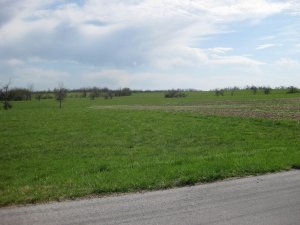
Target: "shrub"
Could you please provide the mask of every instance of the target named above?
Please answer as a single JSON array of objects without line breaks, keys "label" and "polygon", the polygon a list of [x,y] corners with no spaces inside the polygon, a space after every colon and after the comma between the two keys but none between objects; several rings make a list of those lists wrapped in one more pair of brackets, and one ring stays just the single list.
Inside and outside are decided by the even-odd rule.
[{"label": "shrub", "polygon": [[174,98],[184,97],[188,96],[184,93],[179,91],[173,90],[171,90],[166,93],[165,94],[165,98]]},{"label": "shrub", "polygon": [[53,99],[54,97],[55,96],[51,93],[47,93],[49,92],[46,93],[41,96],[41,99]]},{"label": "shrub", "polygon": [[103,95],[105,99],[112,99],[113,95],[114,94],[110,91],[107,92],[103,94],[105,95]]},{"label": "shrub", "polygon": [[257,92],[258,88],[255,86],[251,86],[250,89],[253,93],[255,95]]},{"label": "shrub", "polygon": [[219,95],[224,96],[224,90],[222,89],[215,89],[215,95],[217,96],[221,96]]},{"label": "shrub", "polygon": [[291,86],[287,88],[289,89],[288,90],[287,93],[291,94],[295,93],[299,93],[300,92],[299,89],[295,88],[297,87]]},{"label": "shrub", "polygon": [[89,95],[89,97],[91,100],[95,100],[96,96],[97,97],[95,93],[93,92],[92,91]]},{"label": "shrub", "polygon": [[40,101],[42,97],[42,94],[40,93],[36,93],[35,98],[36,99]]},{"label": "shrub", "polygon": [[263,91],[265,95],[266,93],[266,95],[270,94],[272,89],[269,87],[263,87]]},{"label": "shrub", "polygon": [[10,102],[6,101],[4,103],[4,108],[5,110],[13,108],[12,107],[12,106]]},{"label": "shrub", "polygon": [[132,93],[131,89],[127,88],[123,88],[123,89],[116,90],[114,93],[115,96],[130,96]]}]

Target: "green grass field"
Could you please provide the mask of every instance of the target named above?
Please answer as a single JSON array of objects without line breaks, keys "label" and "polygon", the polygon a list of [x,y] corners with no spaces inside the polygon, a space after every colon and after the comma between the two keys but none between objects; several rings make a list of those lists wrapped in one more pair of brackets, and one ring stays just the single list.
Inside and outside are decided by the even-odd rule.
[{"label": "green grass field", "polygon": [[58,103],[53,100],[13,102],[13,109],[8,111],[0,109],[0,206],[77,198],[77,197],[168,188],[176,186],[190,185],[200,182],[209,182],[230,177],[243,176],[300,168],[300,94],[287,94],[279,90],[269,95],[255,94],[245,91],[239,91],[234,95],[216,96],[211,92],[191,92],[186,98],[170,99],[163,98],[163,93],[136,93],[128,97],[118,97],[111,100],[82,98],[67,98],[63,103],[62,109],[58,109]]}]

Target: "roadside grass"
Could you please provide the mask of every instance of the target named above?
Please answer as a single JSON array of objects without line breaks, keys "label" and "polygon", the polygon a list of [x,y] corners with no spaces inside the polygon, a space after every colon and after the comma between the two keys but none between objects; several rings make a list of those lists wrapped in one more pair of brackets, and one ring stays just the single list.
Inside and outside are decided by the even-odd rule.
[{"label": "roadside grass", "polygon": [[205,101],[215,101],[232,99],[260,101],[261,99],[287,98],[300,96],[281,93],[265,96],[240,93],[235,96],[215,96],[211,93],[191,93],[187,98],[177,99],[164,99],[162,93],[147,93],[107,100],[101,99],[96,100],[69,98],[63,102],[63,108],[58,110],[58,104],[53,100],[47,100],[13,103],[13,109],[9,111],[0,110],[0,206],[68,199],[91,195],[103,195],[115,193],[160,189],[194,184],[200,182],[209,182],[230,177],[243,176],[300,168],[300,123],[292,120],[278,120],[209,115],[203,115],[193,112],[183,112],[116,109],[95,109],[90,107],[97,105],[165,105],[198,104]]}]

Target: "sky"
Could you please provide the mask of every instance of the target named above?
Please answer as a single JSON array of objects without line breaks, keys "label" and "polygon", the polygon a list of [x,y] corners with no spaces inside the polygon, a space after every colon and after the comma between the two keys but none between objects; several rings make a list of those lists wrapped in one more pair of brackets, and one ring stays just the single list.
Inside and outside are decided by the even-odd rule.
[{"label": "sky", "polygon": [[94,87],[106,87],[114,89],[124,87],[135,89],[150,90],[171,89],[175,88],[208,90],[216,88],[251,85],[276,87],[283,86],[300,86],[300,0],[148,0],[0,0],[0,85],[10,81],[13,87],[25,87],[33,84],[35,90],[52,89],[62,82],[66,88]]}]

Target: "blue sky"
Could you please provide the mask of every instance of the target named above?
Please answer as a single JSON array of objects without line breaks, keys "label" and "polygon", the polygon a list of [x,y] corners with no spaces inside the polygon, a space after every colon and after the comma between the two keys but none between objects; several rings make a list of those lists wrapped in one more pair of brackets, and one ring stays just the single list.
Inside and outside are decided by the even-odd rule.
[{"label": "blue sky", "polygon": [[269,0],[162,0],[89,0],[85,1],[59,0],[52,1],[48,0],[0,0],[0,85],[11,80],[13,86],[25,87],[32,83],[36,90],[53,88],[62,81],[67,88],[76,88],[94,86],[114,88],[127,87],[135,89],[153,89],[192,88],[206,90],[225,87],[253,85],[277,87],[291,85],[300,87],[300,0],[273,1]]}]

